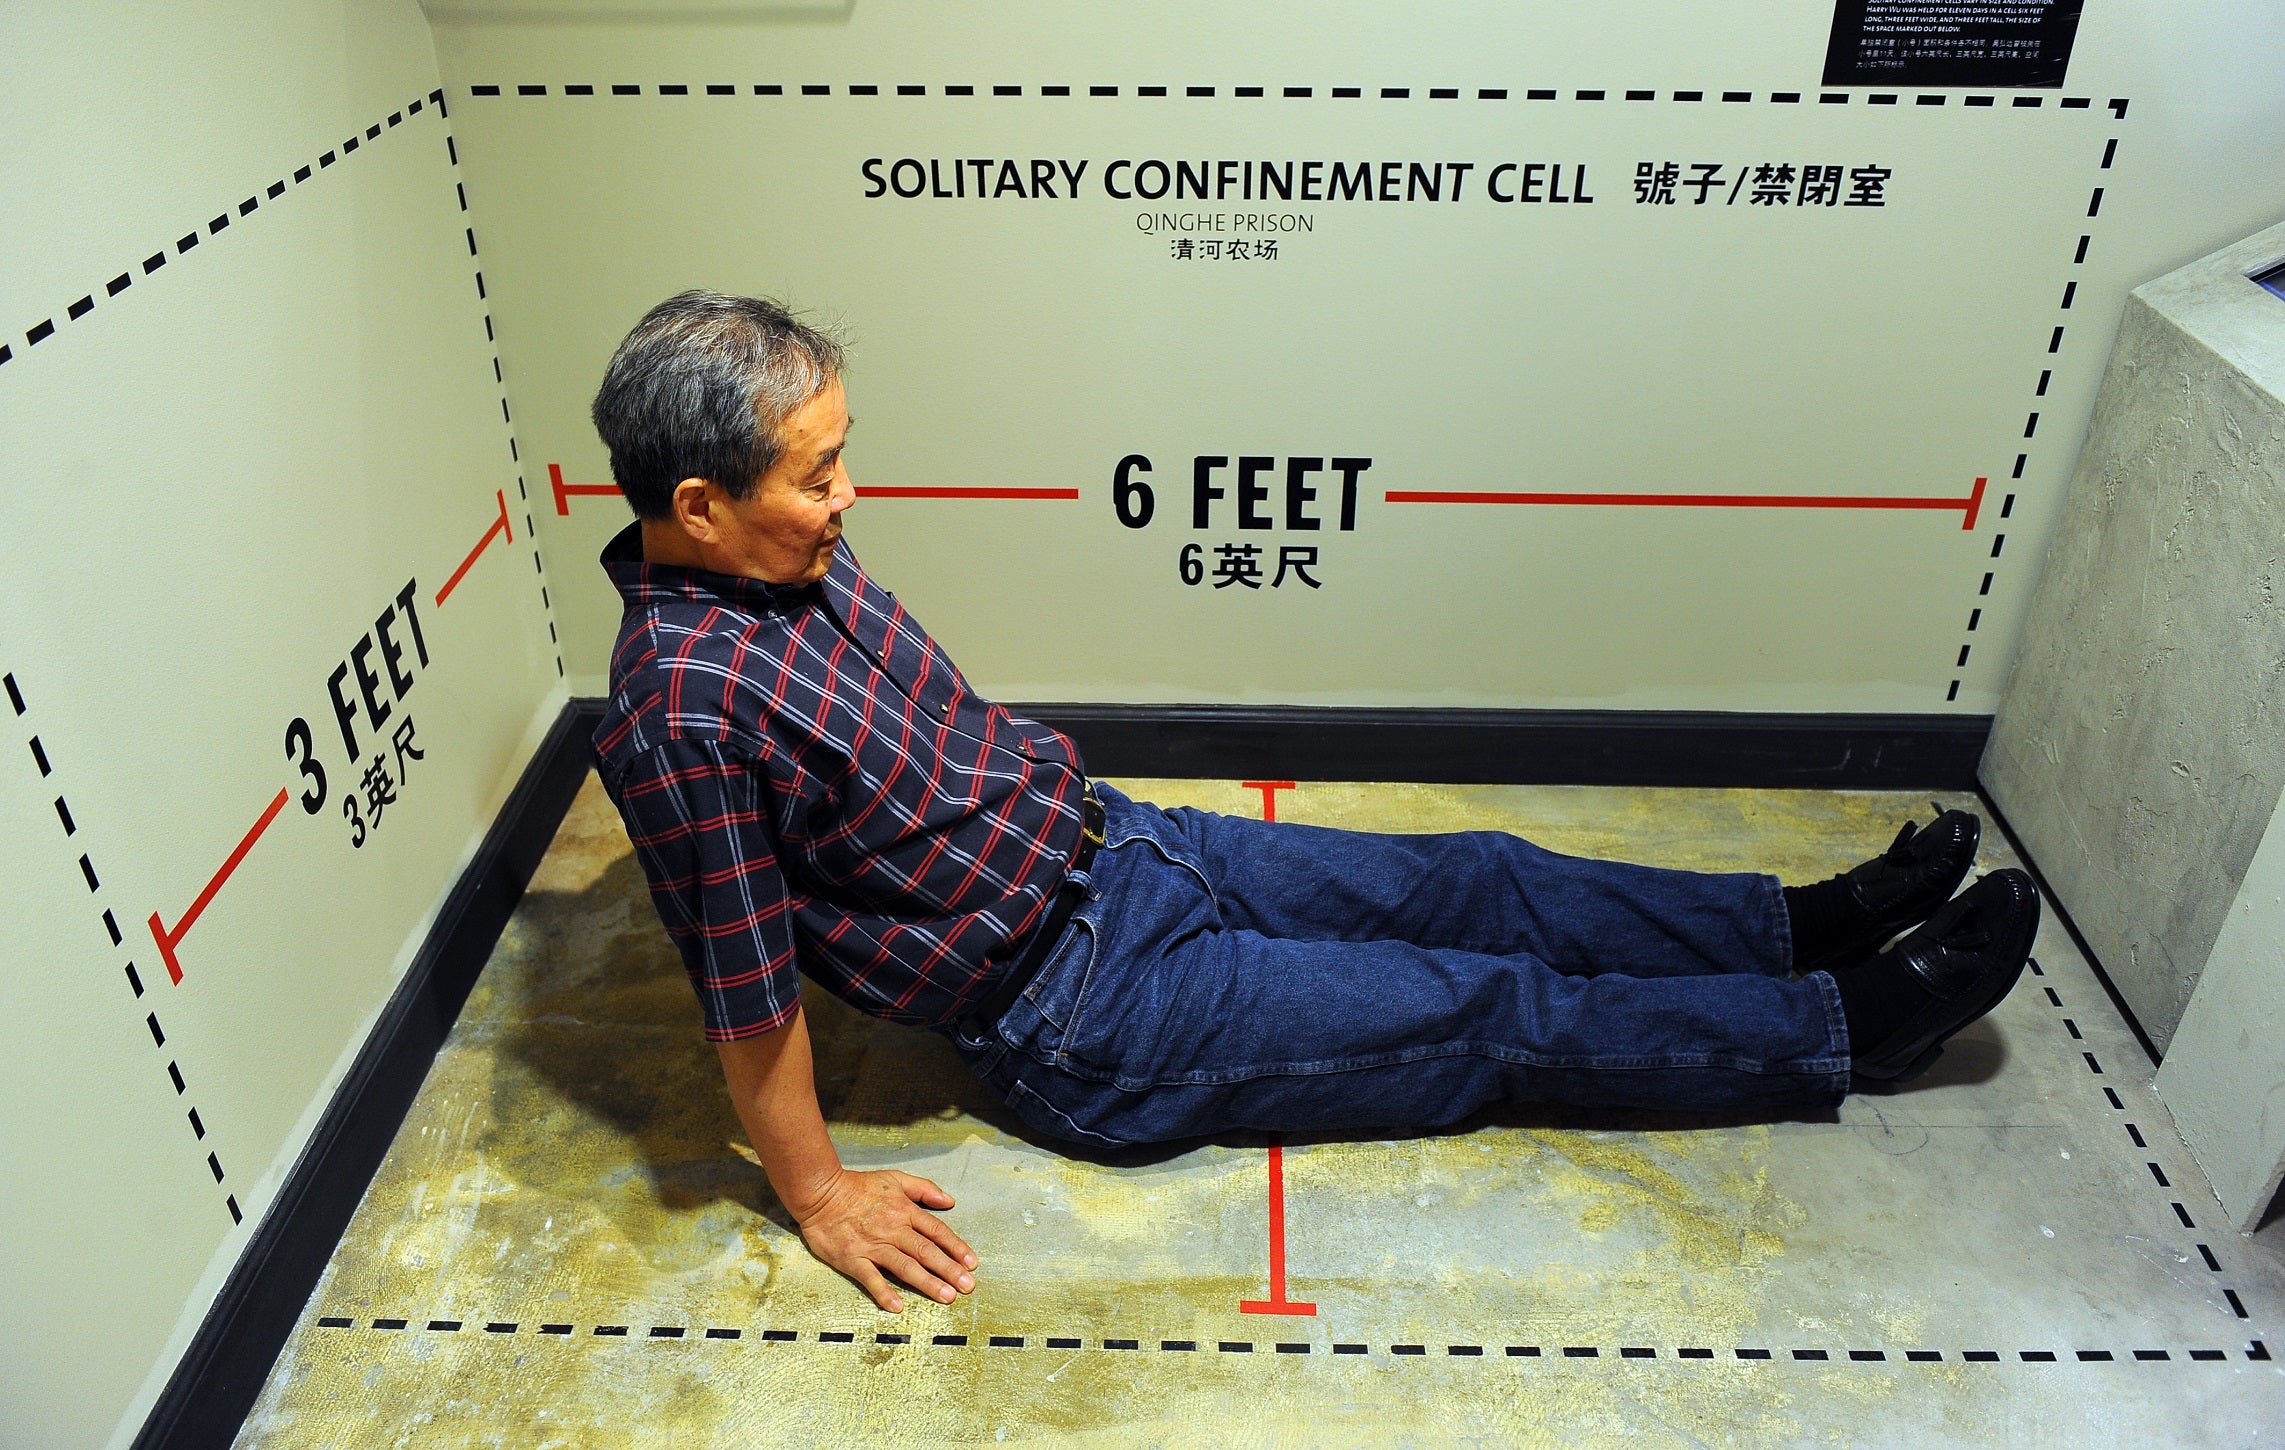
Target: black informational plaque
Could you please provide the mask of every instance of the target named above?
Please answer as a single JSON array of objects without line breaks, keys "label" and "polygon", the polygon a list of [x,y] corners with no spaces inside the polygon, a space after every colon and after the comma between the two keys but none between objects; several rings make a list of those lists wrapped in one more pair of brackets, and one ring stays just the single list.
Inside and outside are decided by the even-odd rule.
[{"label": "black informational plaque", "polygon": [[1823,78],[1826,86],[1900,85],[1950,87],[2058,87],[2063,86],[2083,0],[1837,0]]}]

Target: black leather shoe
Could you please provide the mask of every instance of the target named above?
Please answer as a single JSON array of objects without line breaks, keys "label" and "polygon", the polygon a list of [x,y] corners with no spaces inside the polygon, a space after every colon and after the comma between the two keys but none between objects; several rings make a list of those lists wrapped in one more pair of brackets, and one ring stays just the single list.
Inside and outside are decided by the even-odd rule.
[{"label": "black leather shoe", "polygon": [[1859,932],[1819,953],[1814,959],[1795,963],[1801,974],[1857,963],[1922,921],[1951,898],[1972,867],[1980,839],[1980,819],[1964,811],[1946,810],[1925,828],[1907,821],[1887,851],[1841,875],[1850,899],[1865,916],[1866,924]]},{"label": "black leather shoe", "polygon": [[1938,1057],[1946,1040],[1996,1007],[2013,987],[2030,953],[2040,917],[2039,896],[2029,876],[2021,870],[2007,869],[1988,874],[1937,911],[1924,925],[1873,960],[1851,971],[1904,970],[1932,1000],[1881,1041],[1862,1049],[1852,1042],[1852,1069],[1857,1077],[1885,1082],[1904,1082],[1920,1076]]}]

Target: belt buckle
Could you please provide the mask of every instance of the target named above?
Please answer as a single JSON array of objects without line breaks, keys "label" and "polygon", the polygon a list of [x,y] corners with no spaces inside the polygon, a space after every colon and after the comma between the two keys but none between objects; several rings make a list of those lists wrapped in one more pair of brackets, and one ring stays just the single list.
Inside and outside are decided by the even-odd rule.
[{"label": "belt buckle", "polygon": [[1083,791],[1082,828],[1083,838],[1099,848],[1107,845],[1107,817],[1104,822],[1105,830],[1091,829],[1088,824],[1088,811],[1084,808],[1091,805],[1096,813],[1104,813],[1104,807],[1094,792],[1092,781]]}]

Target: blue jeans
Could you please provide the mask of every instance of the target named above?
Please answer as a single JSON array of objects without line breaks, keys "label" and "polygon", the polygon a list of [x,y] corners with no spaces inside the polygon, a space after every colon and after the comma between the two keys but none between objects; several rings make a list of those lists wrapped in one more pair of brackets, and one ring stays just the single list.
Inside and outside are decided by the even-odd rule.
[{"label": "blue jeans", "polygon": [[1107,812],[1106,841],[1083,878],[1088,891],[1040,972],[992,1030],[952,1034],[969,1065],[1037,1132],[1103,1148],[1248,1130],[1341,1131],[1442,1127],[1498,1099],[1699,1111],[1777,1113],[1836,1104],[1849,1088],[1849,1052],[1837,988],[1823,972],[1792,981],[1790,923],[1775,879],[1761,874],[1713,875],[1562,856],[1501,832],[1384,836],[1156,807],[1097,784]]}]

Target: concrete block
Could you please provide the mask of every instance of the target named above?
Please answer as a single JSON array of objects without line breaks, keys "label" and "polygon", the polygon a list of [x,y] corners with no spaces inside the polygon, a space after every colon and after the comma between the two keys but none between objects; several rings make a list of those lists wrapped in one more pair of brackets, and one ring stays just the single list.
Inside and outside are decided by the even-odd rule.
[{"label": "concrete block", "polygon": [[2280,550],[2285,547],[2285,303],[2247,278],[2285,255],[2283,224],[2139,288],[2130,297],[2070,492],[2050,547],[1980,775],[2149,1034],[2164,1049],[2175,1033],[2285,787],[2285,608],[2280,608]]}]

